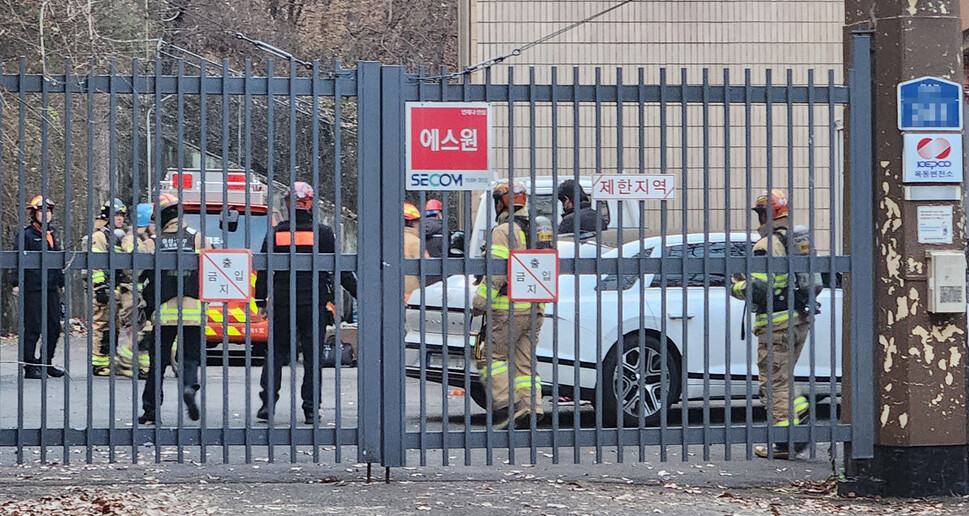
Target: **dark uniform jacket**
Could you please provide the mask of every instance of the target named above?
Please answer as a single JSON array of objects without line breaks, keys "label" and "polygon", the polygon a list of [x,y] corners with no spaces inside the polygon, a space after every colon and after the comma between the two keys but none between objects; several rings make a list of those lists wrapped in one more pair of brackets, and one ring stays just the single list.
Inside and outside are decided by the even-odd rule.
[{"label": "dark uniform jacket", "polygon": [[[16,238],[15,247],[16,251],[41,251],[45,237],[37,224],[32,223],[19,232]],[[40,269],[24,269],[24,290],[31,291],[40,291],[42,287]],[[47,290],[55,290],[64,286],[65,277],[63,271],[57,268],[48,270],[48,277]],[[57,231],[52,225],[48,225],[48,231],[46,237],[48,251],[61,251],[62,247]],[[11,271],[10,278],[11,286],[19,286],[19,270],[15,267]]]},{"label": "dark uniform jacket", "polygon": [[[575,217],[577,211],[579,218],[579,233],[596,232],[597,226],[597,212],[591,206],[591,201],[581,201],[578,210],[573,210],[564,214],[560,225],[557,232],[559,234],[570,234],[575,233]],[[605,230],[607,221],[603,217],[601,225],[602,229]]]},{"label": "dark uniform jacket", "polygon": [[[311,212],[296,211],[295,236],[291,231],[292,221],[282,221],[268,233],[260,251],[265,254],[271,242],[274,254],[289,254],[291,238],[297,253],[313,253],[313,218]],[[313,284],[312,271],[303,270],[295,272],[295,297],[297,306],[313,304]],[[276,306],[288,305],[290,298],[290,270],[273,270],[273,294]],[[335,253],[335,238],[332,228],[321,223],[318,227],[318,237],[317,248],[319,253],[330,254]],[[321,271],[319,278],[319,302],[322,307],[334,300],[334,288],[331,273]],[[267,270],[258,270],[255,288],[255,297],[259,306],[264,306],[268,295]],[[341,276],[341,286],[356,298],[357,289],[356,277],[351,271],[342,271]]]}]

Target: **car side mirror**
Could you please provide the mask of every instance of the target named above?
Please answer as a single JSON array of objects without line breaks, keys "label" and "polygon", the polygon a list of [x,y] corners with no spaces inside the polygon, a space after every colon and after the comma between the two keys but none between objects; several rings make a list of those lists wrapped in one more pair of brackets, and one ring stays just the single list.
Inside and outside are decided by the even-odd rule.
[{"label": "car side mirror", "polygon": [[450,239],[450,243],[448,253],[448,257],[456,257],[460,258],[465,256],[465,233],[461,231],[452,232]]}]

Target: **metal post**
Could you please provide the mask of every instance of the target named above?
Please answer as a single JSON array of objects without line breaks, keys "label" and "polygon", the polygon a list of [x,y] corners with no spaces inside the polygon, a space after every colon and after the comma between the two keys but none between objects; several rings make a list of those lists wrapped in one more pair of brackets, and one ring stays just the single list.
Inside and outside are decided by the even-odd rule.
[{"label": "metal post", "polygon": [[[381,239],[379,231],[360,231],[358,242],[358,293],[357,300],[359,309],[358,356],[358,462],[372,463],[381,461],[381,420],[380,416],[381,368],[382,312],[380,275],[381,267]],[[379,172],[380,168],[380,64],[375,62],[359,62],[357,68],[358,130],[358,228],[375,228],[380,226],[380,190],[373,187],[380,184]]]}]

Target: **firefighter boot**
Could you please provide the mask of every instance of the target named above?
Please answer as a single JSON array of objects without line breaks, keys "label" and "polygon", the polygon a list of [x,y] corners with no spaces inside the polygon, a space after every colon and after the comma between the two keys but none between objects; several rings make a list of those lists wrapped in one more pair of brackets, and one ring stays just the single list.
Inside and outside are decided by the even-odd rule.
[{"label": "firefighter boot", "polygon": [[193,386],[186,386],[183,391],[183,398],[190,420],[196,421],[200,419],[200,411],[196,401],[196,393],[197,389]]}]

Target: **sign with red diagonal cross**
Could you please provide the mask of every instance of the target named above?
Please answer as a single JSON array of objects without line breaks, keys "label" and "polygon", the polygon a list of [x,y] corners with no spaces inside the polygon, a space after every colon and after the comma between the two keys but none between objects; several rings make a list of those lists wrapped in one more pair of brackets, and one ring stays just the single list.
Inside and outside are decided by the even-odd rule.
[{"label": "sign with red diagonal cross", "polygon": [[201,251],[199,267],[200,297],[202,301],[210,302],[249,301],[250,297],[251,255],[251,250],[205,250]]},{"label": "sign with red diagonal cross", "polygon": [[540,250],[529,250],[511,251],[508,263],[508,296],[511,301],[532,302],[556,302],[558,297],[558,285],[559,263],[557,250],[544,249]]}]

